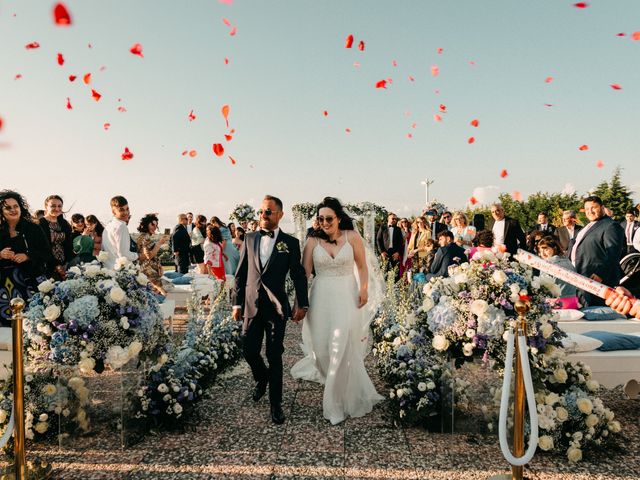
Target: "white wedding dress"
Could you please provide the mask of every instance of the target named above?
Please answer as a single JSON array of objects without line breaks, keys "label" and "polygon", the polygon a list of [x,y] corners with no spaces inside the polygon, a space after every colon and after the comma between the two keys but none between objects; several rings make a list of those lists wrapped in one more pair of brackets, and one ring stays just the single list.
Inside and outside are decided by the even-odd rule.
[{"label": "white wedding dress", "polygon": [[358,309],[359,288],[356,276],[353,248],[348,239],[333,259],[317,239],[309,239],[317,244],[313,247],[312,257],[316,275],[311,286],[309,301],[310,308],[302,326],[302,347],[305,357],[294,365],[291,370],[292,377],[324,383],[323,406],[324,417],[334,425],[343,421],[348,417],[360,417],[370,412],[375,404],[383,399],[377,392],[365,369],[364,360],[368,348],[369,324],[371,320],[368,308]]}]

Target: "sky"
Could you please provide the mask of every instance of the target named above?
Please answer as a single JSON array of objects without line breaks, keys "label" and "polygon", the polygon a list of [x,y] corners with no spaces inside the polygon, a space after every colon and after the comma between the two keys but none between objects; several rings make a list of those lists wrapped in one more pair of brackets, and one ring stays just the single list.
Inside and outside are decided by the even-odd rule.
[{"label": "sky", "polygon": [[[640,29],[640,2],[629,0],[587,2],[588,8],[576,8],[571,1],[515,2],[511,0],[410,1],[346,0],[81,0],[64,2],[73,19],[69,27],[56,26],[52,14],[55,1],[0,1],[0,137],[1,187],[19,190],[36,210],[48,194],[61,194],[67,211],[109,217],[109,199],[116,194],[128,197],[132,212],[132,229],[146,212],[160,212],[161,229],[173,226],[176,214],[186,211],[225,218],[238,202],[258,206],[265,193],[281,197],[287,210],[292,204],[335,196],[346,202],[373,201],[403,216],[418,212],[425,202],[424,178],[434,180],[429,194],[452,209],[466,207],[472,195],[482,203],[492,201],[498,192],[519,192],[524,196],[540,191],[585,193],[621,167],[625,184],[640,193],[640,167],[637,144],[640,78],[640,33],[636,42],[632,34]],[[142,45],[143,59],[129,51],[136,42]],[[220,142],[226,151],[218,158],[211,146]],[[126,146],[134,155],[130,161],[120,158]],[[347,35],[354,35],[353,48],[344,48]],[[229,105],[228,128],[220,110]],[[99,102],[92,99],[91,88],[101,94]],[[89,86],[82,81],[85,73],[92,73]],[[57,53],[64,54],[64,65],[57,64]],[[38,42],[40,48],[25,49],[30,42]],[[181,155],[194,149],[197,156]],[[384,79],[387,88],[375,88]]]}]

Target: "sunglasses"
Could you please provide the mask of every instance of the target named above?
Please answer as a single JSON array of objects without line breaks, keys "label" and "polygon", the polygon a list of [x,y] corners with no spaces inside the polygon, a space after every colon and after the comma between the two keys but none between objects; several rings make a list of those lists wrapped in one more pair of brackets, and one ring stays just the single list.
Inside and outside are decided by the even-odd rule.
[{"label": "sunglasses", "polygon": [[261,209],[257,211],[258,216],[264,215],[268,217],[272,215],[274,212],[269,208],[268,208],[264,210]]},{"label": "sunglasses", "polygon": [[324,216],[319,216],[318,215],[317,220],[321,225],[323,223],[332,224],[333,222],[336,218],[335,216],[330,216],[322,217]]}]

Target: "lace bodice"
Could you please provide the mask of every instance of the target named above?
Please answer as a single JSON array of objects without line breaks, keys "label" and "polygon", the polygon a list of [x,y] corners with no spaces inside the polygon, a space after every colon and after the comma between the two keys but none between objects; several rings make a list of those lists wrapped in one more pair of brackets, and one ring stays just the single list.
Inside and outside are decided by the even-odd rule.
[{"label": "lace bodice", "polygon": [[312,254],[315,271],[317,277],[331,276],[332,277],[354,275],[354,258],[352,246],[347,240],[333,259],[326,249],[321,246],[318,241],[315,247]]}]

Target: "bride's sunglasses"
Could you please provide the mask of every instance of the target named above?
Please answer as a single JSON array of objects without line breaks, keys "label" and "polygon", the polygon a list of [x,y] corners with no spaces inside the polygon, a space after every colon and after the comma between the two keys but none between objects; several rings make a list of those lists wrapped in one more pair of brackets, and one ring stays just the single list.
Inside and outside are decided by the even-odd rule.
[{"label": "bride's sunglasses", "polygon": [[331,224],[332,224],[336,217],[334,216],[328,216],[324,217],[322,216],[318,216],[317,219],[318,223],[322,224],[323,223],[325,222],[330,225]]}]

